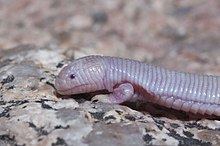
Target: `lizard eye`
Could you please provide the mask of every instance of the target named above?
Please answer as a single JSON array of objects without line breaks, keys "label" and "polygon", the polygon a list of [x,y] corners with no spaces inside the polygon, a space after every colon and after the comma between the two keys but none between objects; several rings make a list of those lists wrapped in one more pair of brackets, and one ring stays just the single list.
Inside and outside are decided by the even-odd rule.
[{"label": "lizard eye", "polygon": [[76,77],[75,74],[70,74],[70,78],[73,79]]}]

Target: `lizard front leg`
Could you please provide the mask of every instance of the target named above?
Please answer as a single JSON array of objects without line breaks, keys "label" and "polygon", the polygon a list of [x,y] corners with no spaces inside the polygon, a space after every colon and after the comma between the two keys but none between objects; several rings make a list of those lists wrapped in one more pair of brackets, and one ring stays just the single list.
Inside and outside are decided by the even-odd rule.
[{"label": "lizard front leg", "polygon": [[132,85],[133,84],[127,83],[123,83],[118,86],[119,87],[114,88],[112,93],[110,94],[109,95],[108,99],[110,103],[122,103],[129,100],[130,99],[131,99],[134,94],[134,89]]}]

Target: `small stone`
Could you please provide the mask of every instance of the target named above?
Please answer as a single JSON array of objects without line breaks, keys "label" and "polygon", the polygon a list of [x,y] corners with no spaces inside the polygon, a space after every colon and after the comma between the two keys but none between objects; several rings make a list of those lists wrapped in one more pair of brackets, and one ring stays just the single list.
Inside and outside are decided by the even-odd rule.
[{"label": "small stone", "polygon": [[98,11],[94,13],[93,12],[92,19],[93,17],[93,22],[96,23],[102,24],[107,22],[108,18],[107,14],[103,11]]},{"label": "small stone", "polygon": [[91,21],[90,17],[82,15],[77,15],[73,17],[70,22],[71,26],[76,29],[84,29],[89,28],[92,24],[92,19]]}]

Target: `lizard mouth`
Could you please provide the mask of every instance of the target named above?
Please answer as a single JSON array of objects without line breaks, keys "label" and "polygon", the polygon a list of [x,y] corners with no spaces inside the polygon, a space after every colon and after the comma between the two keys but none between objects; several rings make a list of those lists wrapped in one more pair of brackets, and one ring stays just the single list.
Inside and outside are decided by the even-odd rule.
[{"label": "lizard mouth", "polygon": [[82,85],[78,85],[71,88],[63,89],[64,90],[60,89],[56,89],[59,94],[64,95],[78,94],[82,92],[78,92],[76,91],[75,93],[71,91],[74,90],[78,90],[76,89],[84,86],[88,86],[90,84],[80,84]]}]

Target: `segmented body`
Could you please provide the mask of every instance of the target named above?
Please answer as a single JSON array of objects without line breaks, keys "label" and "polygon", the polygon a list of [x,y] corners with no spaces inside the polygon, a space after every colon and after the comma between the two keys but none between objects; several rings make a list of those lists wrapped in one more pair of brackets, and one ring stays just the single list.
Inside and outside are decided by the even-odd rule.
[{"label": "segmented body", "polygon": [[[83,92],[105,89],[109,90],[110,92],[118,85],[125,83],[131,83],[134,88],[135,95],[133,96],[131,100],[141,99],[160,104],[161,105],[183,111],[204,114],[215,115],[220,116],[220,77],[216,76],[211,76],[194,74],[175,71],[170,70],[156,66],[151,65],[143,63],[138,61],[113,57],[101,56],[88,56],[75,61],[73,64],[68,65],[67,68],[77,66],[77,61],[85,64],[88,63],[91,68],[97,73],[90,77],[86,73],[82,74],[81,78],[85,80],[90,80],[91,77],[93,79],[89,82],[94,82],[92,90],[90,89],[86,90],[85,88],[81,91]],[[59,76],[60,80],[65,72],[61,72]],[[101,76],[102,80],[96,80],[96,78],[100,78]],[[59,86],[58,88],[64,89],[65,87]]]}]

